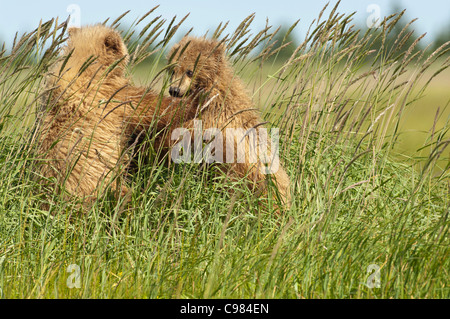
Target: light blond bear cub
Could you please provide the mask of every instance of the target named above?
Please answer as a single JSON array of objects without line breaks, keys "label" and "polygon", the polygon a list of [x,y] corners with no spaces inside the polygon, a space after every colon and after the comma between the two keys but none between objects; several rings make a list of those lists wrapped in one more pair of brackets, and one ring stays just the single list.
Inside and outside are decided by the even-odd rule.
[{"label": "light blond bear cub", "polygon": [[[177,97],[188,96],[194,100],[200,113],[195,118],[186,122],[185,127],[195,132],[196,121],[201,119],[201,126],[204,134],[212,128],[220,131],[223,145],[220,159],[225,164],[219,164],[229,174],[238,178],[246,178],[249,186],[255,191],[263,193],[267,192],[267,184],[269,179],[277,186],[279,196],[285,207],[289,207],[291,199],[290,192],[290,179],[279,162],[274,165],[275,159],[271,156],[276,153],[268,139],[259,139],[263,130],[257,130],[263,127],[259,113],[255,108],[241,81],[235,73],[226,56],[224,45],[217,41],[193,37],[185,37],[171,49],[168,55],[169,63],[173,65],[171,69],[171,85],[169,89],[170,94]],[[264,159],[260,151],[266,149],[269,159]],[[274,169],[268,173],[266,168],[270,166]],[[258,145],[255,146],[255,136]],[[232,131],[234,136],[229,136]]]},{"label": "light blond bear cub", "polygon": [[169,125],[179,126],[185,116],[189,117],[189,109],[176,98],[163,98],[148,88],[132,86],[124,71],[129,60],[127,48],[118,32],[102,25],[93,25],[69,30],[69,38],[67,44],[63,49],[61,58],[52,68],[45,77],[45,93],[42,105],[43,112],[38,125],[40,155],[43,163],[40,167],[40,173],[47,181],[50,191],[62,191],[70,197],[74,197],[81,200],[84,206],[89,205],[109,187],[119,196],[128,193],[128,188],[122,176],[129,163],[129,148],[131,137],[147,131],[153,124],[157,132],[167,129]]}]

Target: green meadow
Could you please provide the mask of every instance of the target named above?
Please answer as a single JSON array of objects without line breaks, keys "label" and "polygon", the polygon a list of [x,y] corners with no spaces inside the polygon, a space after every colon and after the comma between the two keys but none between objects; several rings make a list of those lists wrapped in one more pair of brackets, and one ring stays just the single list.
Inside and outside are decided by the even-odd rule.
[{"label": "green meadow", "polygon": [[[36,167],[36,134],[34,124],[42,91],[42,77],[55,60],[67,34],[64,25],[50,20],[15,42],[11,50],[0,54],[0,298],[405,298],[450,298],[449,217],[450,202],[449,145],[450,60],[448,43],[435,50],[418,48],[419,40],[406,30],[391,38],[391,32],[402,14],[386,17],[379,30],[360,31],[353,26],[352,15],[341,14],[335,7],[327,17],[321,14],[311,26],[305,38],[287,58],[281,58],[282,47],[270,45],[277,34],[276,28],[253,30],[251,15],[234,31],[219,26],[211,36],[226,40],[230,60],[269,127],[280,128],[280,158],[291,178],[292,206],[280,214],[275,214],[274,188],[269,188],[269,195],[257,197],[240,181],[232,181],[213,167],[197,164],[176,165],[158,156],[158,150],[150,147],[136,156],[137,169],[130,176],[131,202],[114,198],[110,192],[101,195],[86,214],[79,214],[74,203],[55,193],[49,199],[39,181],[42,177]],[[165,51],[184,20],[163,20],[155,10],[122,32],[132,57],[128,72],[137,84],[150,85],[156,90],[167,90]],[[120,18],[106,22],[114,27],[120,24]],[[50,209],[42,209],[42,201],[48,201]]]}]

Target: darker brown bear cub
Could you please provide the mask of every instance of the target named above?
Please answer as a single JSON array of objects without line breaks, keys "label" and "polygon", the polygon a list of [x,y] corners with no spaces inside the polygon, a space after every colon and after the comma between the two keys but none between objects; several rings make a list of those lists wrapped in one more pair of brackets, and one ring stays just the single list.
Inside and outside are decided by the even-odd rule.
[{"label": "darker brown bear cub", "polygon": [[102,25],[96,25],[69,30],[69,39],[60,59],[49,72],[45,79],[46,94],[43,103],[43,114],[38,125],[40,155],[42,162],[40,173],[47,181],[50,191],[62,191],[70,197],[80,198],[84,206],[88,205],[109,187],[119,195],[126,195],[128,188],[122,177],[129,163],[129,153],[127,149],[133,135],[144,133],[154,124],[159,132],[179,126],[184,118],[192,118],[196,112],[178,98],[161,98],[158,94],[147,88],[133,86],[123,73],[129,59],[127,48],[118,32]]},{"label": "darker brown bear cub", "polygon": [[[264,130],[259,113],[255,108],[241,81],[235,73],[226,56],[224,45],[217,41],[192,37],[185,37],[171,49],[168,55],[169,62],[173,63],[169,93],[175,97],[188,96],[194,99],[199,113],[196,118],[186,121],[185,127],[195,131],[200,122],[204,136],[210,134],[213,129],[220,131],[220,141],[215,134],[216,143],[214,149],[220,148],[222,153],[219,161],[230,175],[247,180],[249,186],[258,191],[267,191],[267,183],[269,179],[273,181],[277,188],[282,201],[288,208],[290,204],[290,179],[278,161],[277,150],[265,139],[259,137]],[[261,156],[268,151],[269,156]]]}]

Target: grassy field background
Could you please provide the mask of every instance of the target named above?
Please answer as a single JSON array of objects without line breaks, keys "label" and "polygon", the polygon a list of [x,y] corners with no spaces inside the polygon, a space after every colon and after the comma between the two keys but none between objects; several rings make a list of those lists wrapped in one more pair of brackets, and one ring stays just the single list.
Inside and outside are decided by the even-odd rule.
[{"label": "grassy field background", "polygon": [[[64,43],[64,35],[57,35],[62,27],[53,22],[42,25],[9,54],[4,53],[0,58],[0,291],[1,298],[446,298],[450,297],[449,221],[450,193],[448,159],[449,60],[443,49],[434,55],[429,52],[410,60],[413,51],[398,45],[391,55],[386,52],[374,52],[375,64],[365,58],[374,32],[359,40],[350,26],[351,18],[334,11],[311,28],[310,39],[287,61],[271,61],[263,51],[255,59],[246,54],[269,32],[255,33],[245,42],[251,19],[229,35],[229,57],[270,125],[281,129],[281,158],[292,180],[293,204],[281,215],[275,214],[273,198],[255,197],[240,180],[232,182],[222,175],[201,165],[170,165],[156,156],[154,149],[138,155],[138,170],[130,177],[131,202],[128,206],[108,193],[99,196],[96,204],[84,215],[77,214],[74,203],[55,193],[47,200],[36,165],[37,155],[33,127],[43,75],[57,57],[56,45]],[[157,90],[164,87],[164,76],[154,79],[165,63],[162,57],[151,63],[131,64],[129,71],[137,83],[151,85]],[[151,24],[141,36],[140,46],[128,41],[131,56],[145,58],[145,45],[160,28],[169,39],[176,24],[159,24],[153,14],[147,17]],[[396,19],[392,17],[384,22],[385,33]],[[418,94],[431,77],[431,83],[416,102]],[[50,202],[50,211],[40,208],[43,201]],[[441,114],[435,124],[435,115],[438,108]]]},{"label": "grassy field background", "polygon": [[[414,158],[418,157],[427,158],[426,150],[421,150],[423,146],[427,144],[428,138],[433,127],[437,131],[447,126],[450,119],[450,70],[446,69],[433,80],[419,100],[413,102],[405,112],[400,127],[401,133],[394,146],[394,151],[398,153],[398,159]],[[282,67],[282,63],[279,62],[274,65],[268,65],[253,72],[243,72],[242,79],[246,85],[250,95],[261,83],[257,79],[269,79],[278,70]],[[147,85],[151,83],[156,73],[165,66],[162,62],[153,66],[150,62],[139,65],[131,71],[132,76],[136,84],[141,85]],[[254,98],[255,102],[261,110],[265,109],[265,100],[270,94],[271,87],[265,86],[261,92],[257,92]],[[429,78],[436,69],[436,68],[427,71],[419,86],[425,84],[427,78]],[[152,83],[159,90],[162,86],[162,81]],[[410,76],[418,70],[410,70],[406,77]],[[445,166],[445,160],[440,163]],[[450,136],[448,131],[445,136]],[[260,97],[264,96],[264,100]]]}]

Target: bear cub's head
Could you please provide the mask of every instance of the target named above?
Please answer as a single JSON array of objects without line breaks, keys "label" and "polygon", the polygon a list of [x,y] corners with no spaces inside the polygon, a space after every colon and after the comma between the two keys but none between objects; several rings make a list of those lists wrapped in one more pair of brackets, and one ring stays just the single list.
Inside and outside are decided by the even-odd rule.
[{"label": "bear cub's head", "polygon": [[101,25],[93,25],[91,26],[85,26],[81,28],[72,28],[68,29],[69,37],[65,50],[65,54],[70,56],[67,67],[79,69],[86,65],[90,68],[97,70],[99,65],[103,68],[107,68],[118,62],[110,74],[122,75],[125,68],[129,61],[129,57],[127,48],[120,34],[114,29]]},{"label": "bear cub's head", "polygon": [[220,79],[222,71],[226,62],[225,49],[225,45],[217,41],[203,38],[189,37],[184,37],[181,41],[173,46],[169,52],[168,59],[172,66],[169,70],[171,83],[169,90],[170,95],[174,97],[179,97],[187,95],[199,93],[201,91],[208,92],[216,85],[216,81]]}]

